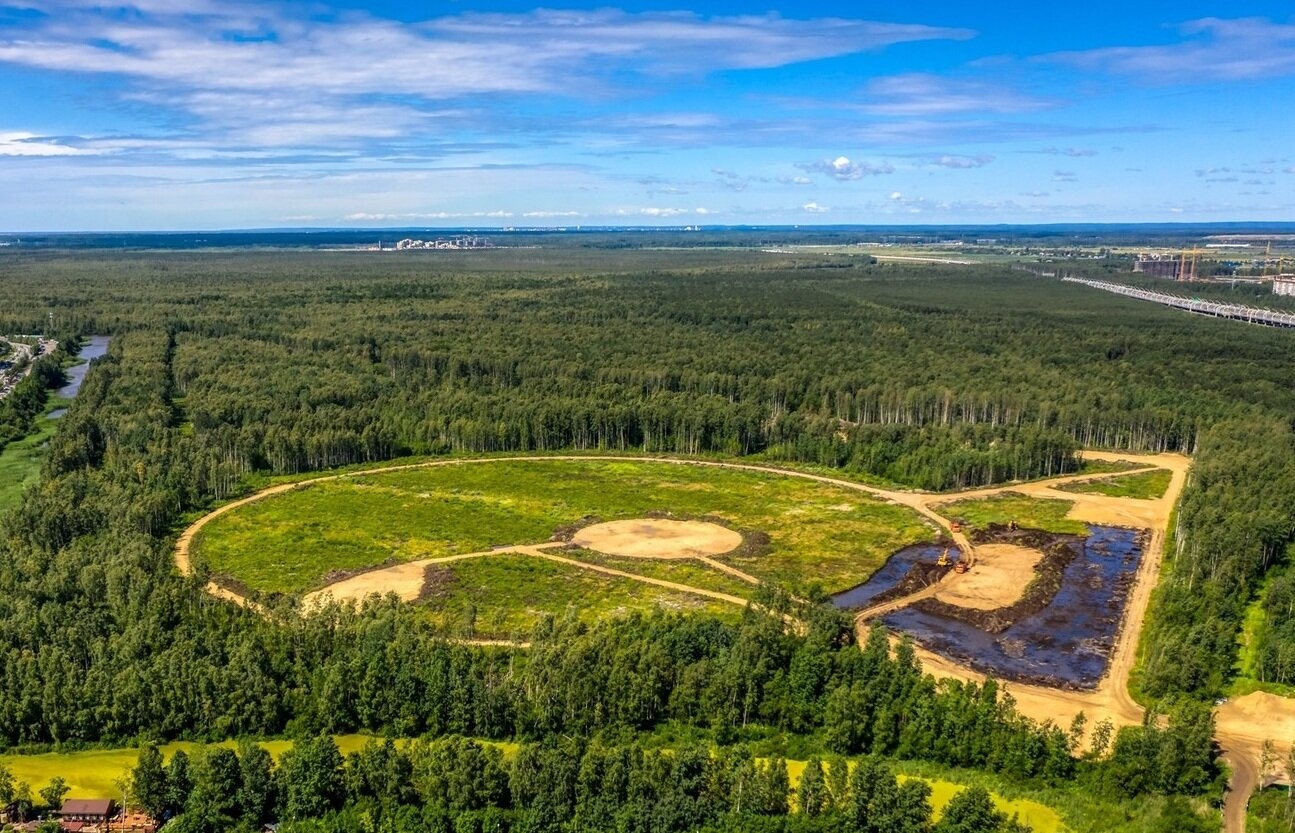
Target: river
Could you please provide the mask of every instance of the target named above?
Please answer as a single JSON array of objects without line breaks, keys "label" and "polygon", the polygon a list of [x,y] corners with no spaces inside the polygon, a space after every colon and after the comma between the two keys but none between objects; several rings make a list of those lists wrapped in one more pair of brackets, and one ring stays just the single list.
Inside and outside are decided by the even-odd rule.
[{"label": "river", "polygon": [[[67,383],[55,391],[56,396],[68,399],[76,398],[92,361],[106,355],[110,342],[110,336],[95,335],[90,337],[87,343],[83,345],[78,355],[78,363],[66,370]],[[56,419],[66,414],[66,408],[59,408],[50,412],[49,418]]]}]

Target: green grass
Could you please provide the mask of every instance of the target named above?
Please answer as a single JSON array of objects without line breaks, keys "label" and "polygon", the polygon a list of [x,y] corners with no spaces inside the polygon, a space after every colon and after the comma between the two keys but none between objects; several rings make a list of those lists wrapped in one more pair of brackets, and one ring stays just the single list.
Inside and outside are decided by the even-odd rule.
[{"label": "green grass", "polygon": [[[116,748],[66,752],[54,752],[31,755],[12,754],[0,756],[0,764],[8,769],[16,782],[27,782],[34,792],[57,776],[65,779],[70,787],[69,797],[109,797],[120,796],[120,791],[115,782],[123,777],[138,761],[138,748]],[[371,738],[367,735],[354,734],[335,736],[335,740],[344,755],[359,749]],[[175,742],[160,747],[168,760],[178,749],[191,754],[200,746],[196,742]],[[276,759],[293,744],[291,740],[276,739],[260,742]],[[237,742],[230,740],[219,745],[234,747]]]},{"label": "green grass", "polygon": [[756,586],[694,560],[655,560],[618,556],[611,556],[587,550],[578,549],[571,551],[558,551],[565,557],[649,577],[745,598],[751,598]]},{"label": "green grass", "polygon": [[934,531],[914,512],[847,489],[788,476],[661,463],[545,460],[533,462],[505,461],[435,467],[382,474],[358,474],[343,480],[311,485],[249,505],[210,522],[195,540],[195,559],[216,574],[229,575],[256,591],[300,592],[321,586],[330,569],[359,570],[387,563],[487,550],[496,545],[537,543],[549,540],[555,530],[587,516],[610,520],[640,517],[656,509],[682,516],[719,515],[735,528],[767,532],[772,542],[762,555],[724,556],[725,561],[759,578],[801,589],[816,581],[830,591],[862,583],[896,548],[932,538]]},{"label": "green grass", "polygon": [[[46,415],[37,419],[34,432],[19,440],[9,443],[0,452],[0,515],[17,505],[24,490],[39,481],[40,470],[46,456],[48,440],[54,435],[59,421]],[[48,402],[46,414],[55,409],[68,406],[70,400],[51,396]]]},{"label": "green grass", "polygon": [[1286,817],[1288,803],[1290,799],[1289,790],[1284,787],[1271,787],[1254,793],[1247,807],[1246,824],[1246,833],[1290,833],[1292,826]]},{"label": "green grass", "polygon": [[1240,630],[1237,637],[1237,658],[1233,669],[1234,677],[1225,691],[1230,698],[1260,691],[1287,697],[1295,696],[1295,686],[1281,683],[1267,682],[1258,679],[1258,647],[1262,642],[1268,626],[1268,621],[1264,608],[1272,582],[1295,561],[1295,545],[1289,545],[1284,558],[1264,576],[1254,598],[1245,609]]},{"label": "green grass", "polygon": [[[1133,799],[1119,799],[1095,793],[1075,784],[1058,787],[1050,787],[1013,782],[987,772],[952,768],[930,763],[905,761],[887,761],[899,776],[919,777],[929,782],[942,781],[960,786],[980,785],[989,790],[999,808],[1011,814],[1014,810],[1039,833],[1073,831],[1077,833],[1161,833],[1167,829],[1162,818],[1168,800],[1162,796],[1143,796]],[[1193,799],[1193,809],[1205,818],[1211,820],[1216,828],[1222,827],[1219,812]]]},{"label": "green grass", "polygon": [[733,618],[742,613],[736,605],[642,583],[631,579],[605,575],[521,554],[506,554],[450,563],[441,567],[451,579],[443,592],[423,600],[420,605],[428,616],[452,631],[466,633],[471,615],[476,614],[471,636],[509,638],[526,637],[546,614],[575,616],[585,622],[659,607],[679,611],[695,611]]},{"label": "green grass", "polygon": [[[991,789],[990,794],[996,808],[1010,817],[1015,813],[1021,821],[1032,827],[1035,833],[1066,833],[1068,829],[1055,809],[1037,801],[1026,798],[1007,798]],[[895,768],[900,782],[914,778],[926,782],[931,788],[930,802],[934,812],[933,819],[938,821],[945,807],[957,793],[969,786],[966,782],[900,772],[905,767],[897,762],[887,761],[887,765]],[[787,760],[787,767],[793,788],[798,784],[807,761]]]},{"label": "green grass", "polygon": [[1065,517],[1073,505],[1071,501],[1046,498],[1034,498],[1012,492],[1005,492],[986,498],[969,499],[940,504],[936,509],[946,517],[963,519],[973,527],[984,527],[991,523],[1005,524],[1014,519],[1021,527],[1039,529],[1056,533],[1085,535],[1089,532],[1086,524]]},{"label": "green grass", "polygon": [[1060,490],[1077,493],[1096,494],[1117,498],[1156,499],[1163,497],[1170,484],[1172,472],[1165,469],[1153,469],[1149,471],[1134,474],[1066,484],[1058,486]]}]

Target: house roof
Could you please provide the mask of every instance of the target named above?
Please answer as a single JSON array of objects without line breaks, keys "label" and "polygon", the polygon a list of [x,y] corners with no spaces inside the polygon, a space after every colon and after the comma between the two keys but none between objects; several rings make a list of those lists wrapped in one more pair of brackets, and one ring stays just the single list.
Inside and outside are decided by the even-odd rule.
[{"label": "house roof", "polygon": [[71,815],[97,815],[106,816],[110,814],[113,803],[111,799],[67,799],[63,803],[58,815],[66,816]]}]

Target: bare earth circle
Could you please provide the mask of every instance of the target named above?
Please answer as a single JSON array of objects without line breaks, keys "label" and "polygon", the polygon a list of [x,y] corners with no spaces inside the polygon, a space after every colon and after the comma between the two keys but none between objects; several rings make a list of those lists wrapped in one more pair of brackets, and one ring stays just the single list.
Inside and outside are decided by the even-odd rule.
[{"label": "bare earth circle", "polygon": [[642,558],[681,559],[722,554],[738,548],[742,542],[741,534],[717,524],[697,521],[682,521],[658,519],[636,519],[596,524],[579,530],[572,539],[572,544],[604,554]]}]

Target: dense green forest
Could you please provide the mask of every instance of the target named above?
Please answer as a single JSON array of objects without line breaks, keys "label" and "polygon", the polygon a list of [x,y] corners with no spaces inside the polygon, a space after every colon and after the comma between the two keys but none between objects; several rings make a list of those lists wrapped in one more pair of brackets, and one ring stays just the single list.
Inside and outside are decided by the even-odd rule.
[{"label": "dense green forest", "polygon": [[61,364],[63,353],[60,349],[53,355],[40,357],[33,363],[30,374],[15,386],[11,393],[0,400],[0,452],[9,443],[30,433],[37,417],[43,412],[50,393],[50,389],[62,383],[64,377]]},{"label": "dense green forest", "polygon": [[[1201,794],[1214,780],[1206,702],[1224,686],[1244,608],[1293,535],[1295,372],[1289,361],[1289,333],[1203,319],[1003,268],[895,266],[759,253],[500,250],[403,256],[348,253],[12,254],[0,260],[0,331],[32,331],[52,313],[61,330],[114,336],[52,440],[42,480],[0,524],[0,740],[13,746],[368,730],[404,735],[470,735],[535,741],[681,723],[704,729],[723,747],[758,725],[809,738],[840,754],[874,753],[986,769],[1027,780],[1076,779],[1089,770],[1129,793]],[[930,682],[907,657],[850,647],[849,627],[823,611],[809,634],[796,636],[755,615],[734,626],[702,619],[646,618],[585,629],[554,621],[526,653],[452,646],[397,604],[303,619],[258,617],[208,597],[172,570],[169,545],[185,514],[241,491],[252,474],[289,473],[409,455],[571,449],[734,455],[824,465],[922,488],[953,488],[1070,471],[1088,446],[1196,453],[1198,462],[1176,521],[1175,546],[1150,618],[1140,683],[1175,719],[1117,733],[1107,765],[1075,760],[1064,729],[1030,725],[991,691]]]}]

